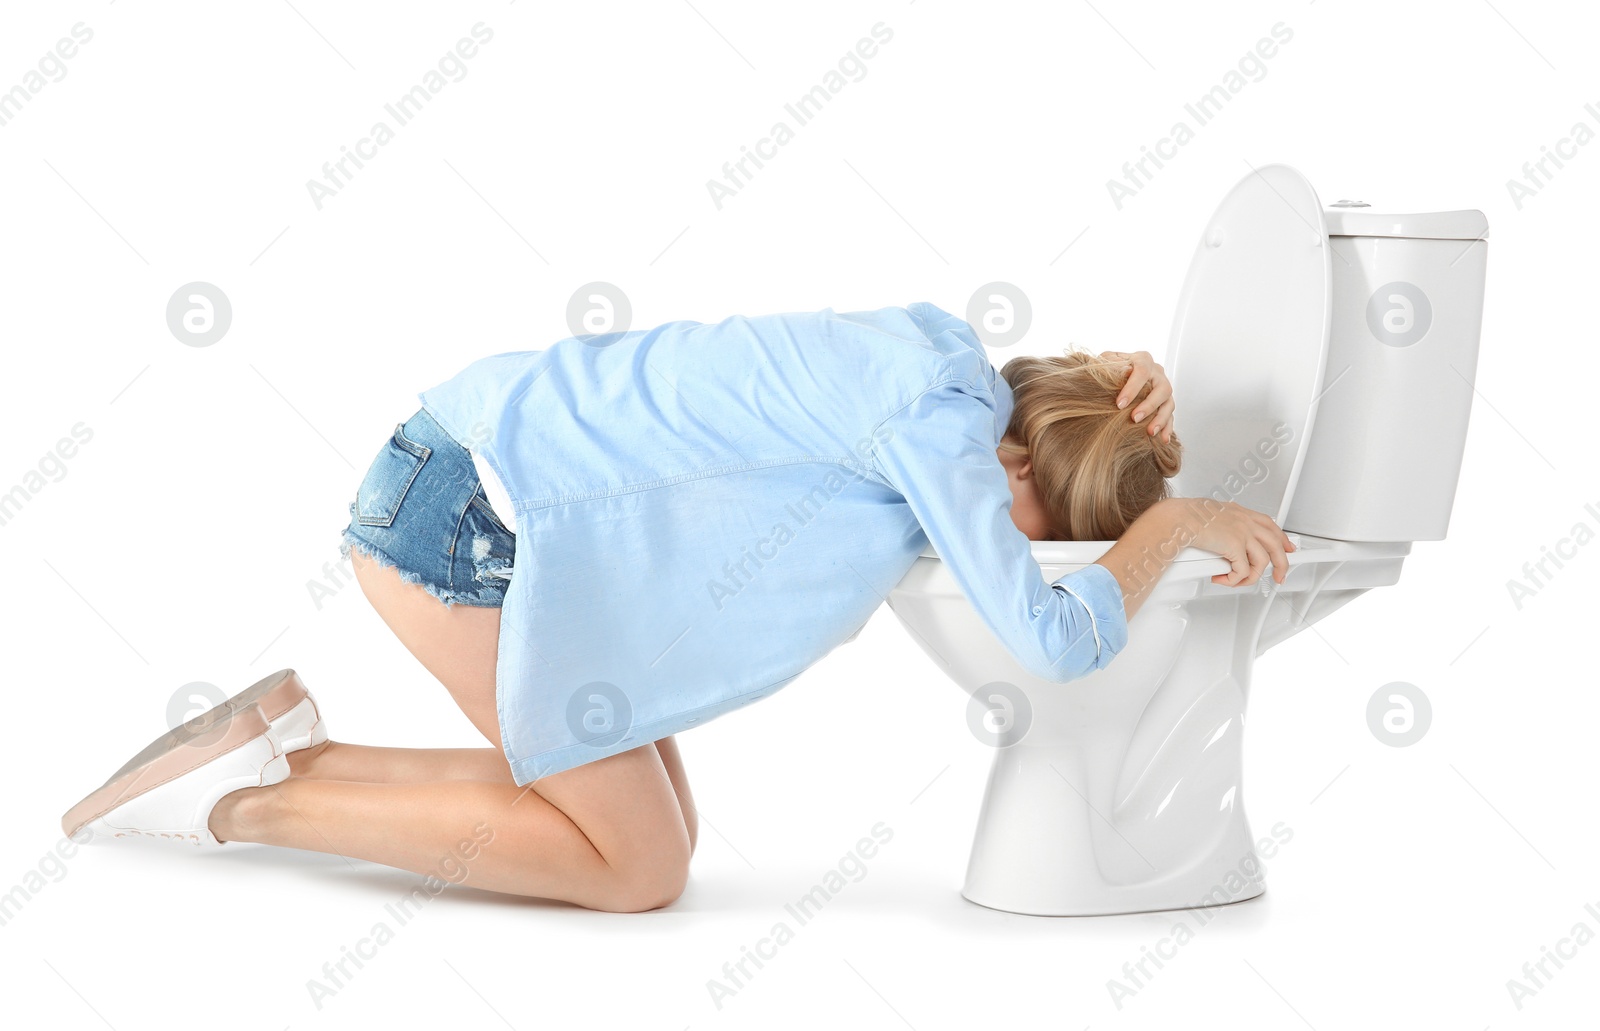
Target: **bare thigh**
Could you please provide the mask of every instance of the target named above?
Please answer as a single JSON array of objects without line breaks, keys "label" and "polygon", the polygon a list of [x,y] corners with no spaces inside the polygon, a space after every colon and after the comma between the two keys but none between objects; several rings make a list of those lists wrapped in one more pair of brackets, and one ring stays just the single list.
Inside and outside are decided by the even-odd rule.
[{"label": "bare thigh", "polygon": [[[412,655],[444,686],[466,717],[504,757],[496,700],[496,674],[501,608],[444,604],[418,585],[403,582],[396,571],[352,550],[351,559],[358,583],[380,617]],[[629,843],[687,835],[691,851],[698,826],[694,806],[675,742],[670,738],[532,782],[528,787],[564,812],[609,860],[603,841],[623,850]],[[508,764],[505,779],[512,780]]]},{"label": "bare thigh", "polygon": [[380,617],[410,653],[444,686],[469,720],[494,746],[502,747],[495,697],[496,674],[501,608],[443,604],[420,586],[402,581],[397,571],[352,550],[350,556],[359,586]]}]

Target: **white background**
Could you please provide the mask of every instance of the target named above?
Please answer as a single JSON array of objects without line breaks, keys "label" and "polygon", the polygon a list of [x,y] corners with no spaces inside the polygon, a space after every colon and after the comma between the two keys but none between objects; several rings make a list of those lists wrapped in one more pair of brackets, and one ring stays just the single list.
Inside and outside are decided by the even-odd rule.
[{"label": "white background", "polygon": [[[1246,755],[1247,806],[1258,835],[1282,821],[1294,836],[1267,865],[1268,894],[1222,912],[1119,1009],[1105,985],[1171,931],[1172,915],[1043,920],[984,910],[958,895],[989,757],[964,722],[964,701],[887,612],[781,694],[679,738],[705,823],[688,890],[670,909],[629,917],[453,889],[430,904],[319,1011],[305,987],[421,879],[335,857],[237,845],[210,853],[134,846],[80,850],[0,926],[0,1011],[28,1027],[288,1026],[955,1027],[1569,1027],[1596,1008],[1600,944],[1585,945],[1519,1011],[1505,984],[1581,923],[1600,933],[1595,806],[1594,594],[1600,547],[1585,546],[1519,610],[1506,584],[1581,523],[1600,528],[1593,426],[1596,146],[1585,146],[1518,208],[1505,185],[1582,121],[1599,130],[1595,13],[1571,4],[1253,2],[1228,4],[882,2],[388,5],[9,4],[0,35],[0,90],[15,85],[81,20],[94,36],[0,132],[0,292],[5,362],[0,492],[18,484],[77,422],[94,437],[0,529],[6,676],[0,892],[25,883],[59,839],[59,814],[167,724],[169,699],[196,680],[235,690],[285,665],[301,671],[341,740],[416,746],[482,743],[443,691],[390,635],[353,584],[314,604],[309,583],[328,584],[355,483],[416,394],[481,355],[555,342],[574,288],[596,279],[623,286],[635,324],[827,307],[848,311],[928,300],[960,314],[977,285],[1009,280],[1033,298],[1035,326],[1013,353],[1144,348],[1161,358],[1184,269],[1210,209],[1251,166],[1281,160],[1303,171],[1327,201],[1352,196],[1392,211],[1482,208],[1492,229],[1477,395],[1449,540],[1416,545],[1402,576],[1265,656],[1257,666]],[[706,989],[879,820],[895,834],[867,869],[719,1011]],[[705,188],[881,20],[894,39],[720,211]],[[481,20],[494,39],[320,211],[306,187]],[[1294,33],[1254,80],[1119,211],[1105,187],[1281,22]],[[231,329],[211,347],[184,346],[163,318],[173,291],[195,280],[218,284],[234,305]],[[1396,749],[1367,729],[1367,698],[1396,679],[1426,691],[1435,721],[1420,743]]]}]

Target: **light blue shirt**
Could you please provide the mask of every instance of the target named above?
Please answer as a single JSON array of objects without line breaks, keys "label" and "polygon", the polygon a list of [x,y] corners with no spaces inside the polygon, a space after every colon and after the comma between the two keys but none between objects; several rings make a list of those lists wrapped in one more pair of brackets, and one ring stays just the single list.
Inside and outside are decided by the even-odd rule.
[{"label": "light blue shirt", "polygon": [[698,726],[779,690],[861,628],[930,542],[982,619],[1026,670],[1061,683],[1104,667],[1127,643],[1123,596],[1113,574],[1096,564],[1049,584],[1008,512],[1013,501],[996,450],[1014,401],[969,324],[925,302],[870,311],[733,316],[712,325],[688,321],[485,357],[418,396],[424,408],[498,476],[515,510],[516,554],[501,619],[496,694],[503,742],[518,785]]}]

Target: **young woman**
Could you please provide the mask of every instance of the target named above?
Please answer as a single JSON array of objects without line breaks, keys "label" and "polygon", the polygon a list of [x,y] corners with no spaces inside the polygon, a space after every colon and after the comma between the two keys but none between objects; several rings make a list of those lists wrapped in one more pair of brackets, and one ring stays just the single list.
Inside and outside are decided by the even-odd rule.
[{"label": "young woman", "polygon": [[[1126,643],[1128,623],[1181,544],[1217,551],[1233,564],[1217,583],[1253,585],[1270,563],[1281,582],[1291,544],[1271,519],[1228,503],[1165,496],[1179,462],[1170,383],[1148,353],[1013,359],[997,374],[969,324],[927,303],[864,312],[789,313],[566,339],[546,350],[493,354],[419,395],[423,407],[393,431],[360,484],[343,544],[365,595],[408,650],[441,682],[490,746],[452,749],[375,748],[330,740],[320,710],[292,669],[279,672],[156,741],[64,817],[65,830],[81,839],[145,834],[203,843],[251,841],[357,857],[486,889],[614,911],[641,911],[672,903],[685,887],[698,821],[674,735],[771,694],[856,632],[930,541],[987,623],[1027,670],[1063,682],[1105,666]],[[1029,539],[1115,540],[1099,561],[1050,585],[1030,555]]]}]

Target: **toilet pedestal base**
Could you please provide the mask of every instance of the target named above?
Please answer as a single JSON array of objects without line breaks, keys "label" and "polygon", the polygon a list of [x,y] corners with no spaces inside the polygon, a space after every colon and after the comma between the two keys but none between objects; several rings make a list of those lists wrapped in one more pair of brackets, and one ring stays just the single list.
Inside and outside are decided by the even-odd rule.
[{"label": "toilet pedestal base", "polygon": [[1211,908],[1248,901],[1264,894],[1265,886],[1258,881],[1248,893],[1221,903],[1207,903],[1201,906],[1186,907],[1157,900],[1153,900],[1142,903],[1129,900],[1118,903],[1116,908],[1091,910],[1074,907],[1068,910],[1044,912],[1033,909],[1017,908],[986,897],[975,897],[973,888],[969,885],[962,888],[961,895],[968,901],[989,909],[1029,916],[1077,916],[1122,915],[1152,912],[1161,912]]},{"label": "toilet pedestal base", "polygon": [[1241,805],[1234,804],[1202,827],[1193,827],[1202,837],[1173,838],[1170,827],[1138,826],[1116,816],[1108,800],[1090,804],[1099,791],[1069,749],[1017,745],[996,752],[961,895],[987,908],[1028,915],[1055,916],[1107,915],[1225,905],[1257,897],[1264,891],[1263,867]]}]

